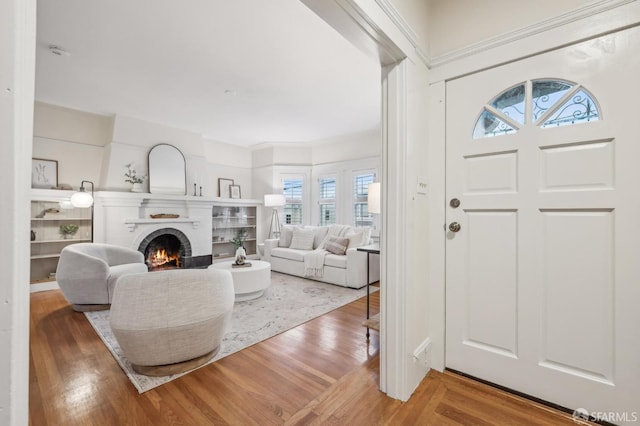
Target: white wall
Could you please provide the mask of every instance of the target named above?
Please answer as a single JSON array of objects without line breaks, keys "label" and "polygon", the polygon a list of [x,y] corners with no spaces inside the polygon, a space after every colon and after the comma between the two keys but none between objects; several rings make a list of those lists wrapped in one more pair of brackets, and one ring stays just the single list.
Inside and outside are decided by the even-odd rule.
[{"label": "white wall", "polygon": [[[595,2],[591,0],[547,0],[525,1],[501,0],[486,0],[480,3],[476,0],[429,0],[429,4],[428,37],[428,50],[430,58],[437,57],[448,52],[459,49],[498,35],[529,26],[552,17],[558,16],[580,7]],[[399,5],[409,0],[393,0]]]},{"label": "white wall", "polygon": [[252,153],[249,148],[232,145],[217,141],[204,139],[204,155],[208,169],[206,178],[198,180],[213,186],[211,195],[215,196],[219,196],[218,187],[217,183],[219,178],[233,179],[235,185],[240,185],[241,189],[241,197],[246,199],[253,198],[252,179]]},{"label": "white wall", "polygon": [[0,0],[0,100],[0,139],[2,143],[2,154],[0,158],[0,177],[3,201],[0,205],[0,240],[3,244],[0,265],[4,281],[0,287],[0,381],[0,424],[11,426],[28,425],[29,370],[29,240],[25,237],[29,228],[31,164],[32,148],[30,143],[33,133],[33,110],[35,67],[36,0]]},{"label": "white wall", "polygon": [[33,137],[33,157],[38,158],[49,159],[58,161],[58,186],[69,185],[74,189],[78,189],[82,180],[87,180],[93,182],[97,187],[100,177],[104,147],[79,143],[39,137]]},{"label": "white wall", "polygon": [[42,102],[35,102],[34,107],[34,136],[63,141],[92,145],[102,147],[108,144],[112,140],[114,118],[110,116],[95,114],[44,103]]},{"label": "white wall", "polygon": [[58,185],[69,185],[74,189],[79,188],[81,180],[87,180],[94,182],[97,188],[99,184],[102,164],[105,147],[111,140],[113,131],[113,117],[89,113],[44,103],[36,102],[34,106],[34,120],[33,157],[54,160],[58,161]]},{"label": "white wall", "polygon": [[349,135],[345,135],[313,142],[312,149],[312,157],[311,164],[316,165],[374,157],[380,157],[382,150],[382,132],[380,128],[376,128],[365,132]]},{"label": "white wall", "polygon": [[[96,190],[130,191],[131,184],[124,182],[125,165],[131,163],[138,174],[147,174],[148,153],[150,148],[159,143],[169,143],[179,148],[185,157],[187,168],[187,194],[192,196],[196,182],[196,193],[200,195],[200,186],[204,196],[218,196],[218,178],[230,178],[241,187],[242,198],[252,198],[251,153],[250,149],[204,139],[196,133],[122,116],[109,117],[43,103],[35,102],[33,157],[58,160],[59,184],[68,184],[77,190],[82,180],[94,181]],[[148,192],[148,181],[144,181],[144,190]]]}]

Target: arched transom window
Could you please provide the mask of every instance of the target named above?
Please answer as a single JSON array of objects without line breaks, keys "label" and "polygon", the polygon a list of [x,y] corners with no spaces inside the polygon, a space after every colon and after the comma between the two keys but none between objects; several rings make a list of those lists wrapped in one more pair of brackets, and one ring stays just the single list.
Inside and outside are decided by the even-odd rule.
[{"label": "arched transom window", "polygon": [[545,128],[562,126],[601,120],[600,108],[591,93],[582,86],[568,81],[551,79],[539,79],[521,83],[502,92],[491,101],[485,105],[476,122],[473,133],[473,138],[478,139],[514,133],[527,124]]}]

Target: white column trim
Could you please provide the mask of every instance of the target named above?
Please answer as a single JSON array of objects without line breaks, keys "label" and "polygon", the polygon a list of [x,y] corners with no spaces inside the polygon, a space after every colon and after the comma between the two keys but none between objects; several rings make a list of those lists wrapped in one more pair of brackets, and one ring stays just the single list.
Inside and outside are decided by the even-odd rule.
[{"label": "white column trim", "polygon": [[406,224],[410,223],[407,213],[411,210],[406,207],[407,193],[407,186],[405,170],[407,169],[406,146],[406,61],[397,65],[383,70],[383,118],[382,191],[381,195],[383,216],[381,243],[381,348],[380,354],[381,368],[381,389],[393,398],[407,400],[413,390],[406,389],[407,383],[404,349],[407,345],[405,313],[406,309],[406,272],[408,267],[406,250],[407,244]]},{"label": "white column trim", "polygon": [[5,276],[4,283],[0,292],[2,303],[0,310],[0,326],[2,330],[0,337],[0,345],[3,349],[0,355],[0,380],[3,384],[0,394],[0,424],[12,426],[27,425],[29,418],[29,309],[30,299],[29,276],[29,259],[30,243],[26,236],[30,226],[30,198],[33,121],[35,68],[36,0],[0,0],[0,7],[3,13],[0,19],[0,55],[0,138],[3,142],[3,155],[0,159],[0,178],[3,183],[3,202],[0,208],[0,220],[4,227],[0,231],[0,238],[9,248],[0,259],[0,265]]}]

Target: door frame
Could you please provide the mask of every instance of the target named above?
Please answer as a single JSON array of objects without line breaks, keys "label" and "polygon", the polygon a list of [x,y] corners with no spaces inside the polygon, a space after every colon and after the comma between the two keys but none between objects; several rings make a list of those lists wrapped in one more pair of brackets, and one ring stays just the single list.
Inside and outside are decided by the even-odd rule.
[{"label": "door frame", "polygon": [[[446,87],[449,81],[534,56],[600,37],[604,35],[640,26],[640,3],[634,0],[630,2],[614,2],[579,19],[571,20],[561,26],[553,26],[538,33],[534,27],[530,29],[531,34],[525,35],[512,34],[514,40],[510,43],[500,44],[493,40],[488,40],[487,44],[496,44],[488,50],[479,45],[471,52],[460,52],[460,56],[433,69],[430,75],[430,114],[429,121],[433,138],[430,138],[430,154],[428,161],[432,189],[437,188],[442,193],[440,205],[430,207],[430,214],[439,218],[443,231],[446,224]],[[429,246],[439,249],[442,256],[435,250],[430,250],[431,264],[435,270],[429,271],[429,280],[431,299],[428,304],[432,340],[434,344],[432,356],[432,368],[442,372],[446,368],[445,347],[446,320],[445,316],[446,304],[445,298],[446,288],[446,231],[429,235]],[[474,123],[469,123],[470,132]],[[507,39],[511,36],[507,34],[503,37]]]},{"label": "door frame", "polygon": [[381,122],[383,138],[381,181],[385,190],[382,194],[381,277],[381,314],[383,319],[380,332],[380,389],[391,397],[407,401],[415,388],[414,359],[407,354],[408,329],[417,327],[404,311],[405,298],[414,296],[407,288],[405,272],[415,266],[406,249],[411,235],[409,209],[405,209],[408,191],[415,183],[415,165],[422,160],[408,157],[407,150],[409,143],[406,126],[412,111],[407,108],[410,91],[407,74],[408,64],[424,64],[429,70],[427,137],[428,152],[426,166],[429,205],[426,210],[429,220],[428,233],[425,238],[426,256],[420,263],[429,265],[426,281],[429,297],[424,301],[428,320],[426,327],[429,367],[443,372],[445,366],[445,267],[446,219],[445,212],[446,82],[462,76],[546,52],[640,24],[640,2],[633,0],[603,0],[577,10],[523,29],[519,29],[438,58],[429,58],[420,48],[421,41],[413,38],[410,29],[389,0],[300,0],[322,19],[333,27],[358,48],[378,58],[383,71],[381,78],[382,94]]}]

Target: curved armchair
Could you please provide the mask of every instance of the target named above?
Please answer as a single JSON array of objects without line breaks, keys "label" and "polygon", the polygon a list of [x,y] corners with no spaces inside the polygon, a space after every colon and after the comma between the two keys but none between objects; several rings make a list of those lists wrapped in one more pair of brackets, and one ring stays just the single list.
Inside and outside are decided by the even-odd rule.
[{"label": "curved armchair", "polygon": [[66,299],[73,305],[73,309],[80,312],[94,310],[109,309],[117,279],[125,274],[147,272],[148,268],[144,261],[144,256],[138,251],[124,247],[106,244],[94,243],[79,243],[67,246],[62,250],[56,272],[56,279]]},{"label": "curved armchair", "polygon": [[170,375],[189,370],[208,362],[218,351],[231,319],[235,298],[233,280],[230,271],[210,269],[191,269],[162,271],[150,273],[127,275],[118,282],[110,314],[110,325],[123,353],[137,373],[152,376]]}]

